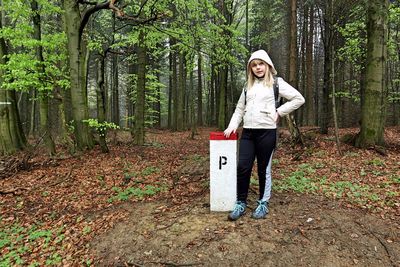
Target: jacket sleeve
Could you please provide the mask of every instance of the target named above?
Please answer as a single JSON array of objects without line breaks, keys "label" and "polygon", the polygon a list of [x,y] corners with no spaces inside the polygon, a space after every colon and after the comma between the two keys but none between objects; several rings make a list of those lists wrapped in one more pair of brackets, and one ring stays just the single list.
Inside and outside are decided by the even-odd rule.
[{"label": "jacket sleeve", "polygon": [[293,87],[281,78],[278,78],[279,90],[279,95],[287,100],[284,104],[277,108],[277,111],[280,117],[283,117],[287,115],[297,109],[306,102],[303,96]]},{"label": "jacket sleeve", "polygon": [[230,121],[228,128],[233,128],[237,129],[239,126],[243,118],[245,111],[245,96],[244,91],[243,89],[239,99],[234,112]]}]

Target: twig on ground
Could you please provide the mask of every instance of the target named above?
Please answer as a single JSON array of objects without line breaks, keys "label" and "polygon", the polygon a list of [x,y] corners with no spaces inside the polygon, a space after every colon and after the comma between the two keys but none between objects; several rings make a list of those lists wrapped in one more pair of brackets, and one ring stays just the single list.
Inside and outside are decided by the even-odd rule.
[{"label": "twig on ground", "polygon": [[23,193],[21,192],[18,193],[18,191],[21,191],[28,190],[27,188],[17,187],[19,188],[15,188],[3,190],[0,191],[0,195],[12,194],[15,195],[20,195]]},{"label": "twig on ground", "polygon": [[48,185],[50,187],[52,187],[61,183],[65,181],[69,180],[70,176],[71,178],[72,171],[74,166],[72,166],[67,174],[56,181]]},{"label": "twig on ground", "polygon": [[148,263],[158,264],[162,264],[168,267],[173,267],[188,266],[203,265],[203,263],[186,263],[180,264],[171,262],[167,262],[159,261],[158,262],[154,261],[155,262],[150,262]]}]

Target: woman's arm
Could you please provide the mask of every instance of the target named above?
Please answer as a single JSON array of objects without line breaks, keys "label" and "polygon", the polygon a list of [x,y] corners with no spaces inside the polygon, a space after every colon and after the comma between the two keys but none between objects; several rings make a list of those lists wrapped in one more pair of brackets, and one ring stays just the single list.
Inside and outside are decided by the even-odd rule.
[{"label": "woman's arm", "polygon": [[284,104],[277,108],[277,111],[280,117],[283,117],[287,115],[297,109],[306,102],[303,96],[293,87],[281,78],[278,78],[279,88],[279,95],[287,100]]}]

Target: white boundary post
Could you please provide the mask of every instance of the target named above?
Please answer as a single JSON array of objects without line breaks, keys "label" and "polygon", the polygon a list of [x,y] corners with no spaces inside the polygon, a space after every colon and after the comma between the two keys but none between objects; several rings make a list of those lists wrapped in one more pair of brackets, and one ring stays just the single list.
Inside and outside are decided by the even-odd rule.
[{"label": "white boundary post", "polygon": [[223,132],[211,132],[210,135],[210,211],[230,211],[233,209],[236,199],[237,183],[236,179],[237,169],[237,144],[238,134],[231,134],[229,138],[225,138]]}]

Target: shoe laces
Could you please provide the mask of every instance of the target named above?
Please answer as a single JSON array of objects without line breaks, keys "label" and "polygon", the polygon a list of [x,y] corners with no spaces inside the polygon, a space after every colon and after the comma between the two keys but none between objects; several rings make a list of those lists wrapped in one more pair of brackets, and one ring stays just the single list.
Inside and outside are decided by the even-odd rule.
[{"label": "shoe laces", "polygon": [[245,209],[244,204],[241,202],[237,202],[234,207],[233,212],[234,213],[240,213],[244,211]]},{"label": "shoe laces", "polygon": [[266,206],[266,202],[262,201],[257,201],[258,203],[258,205],[255,211],[255,213],[259,214],[260,213],[266,213],[267,208]]}]

